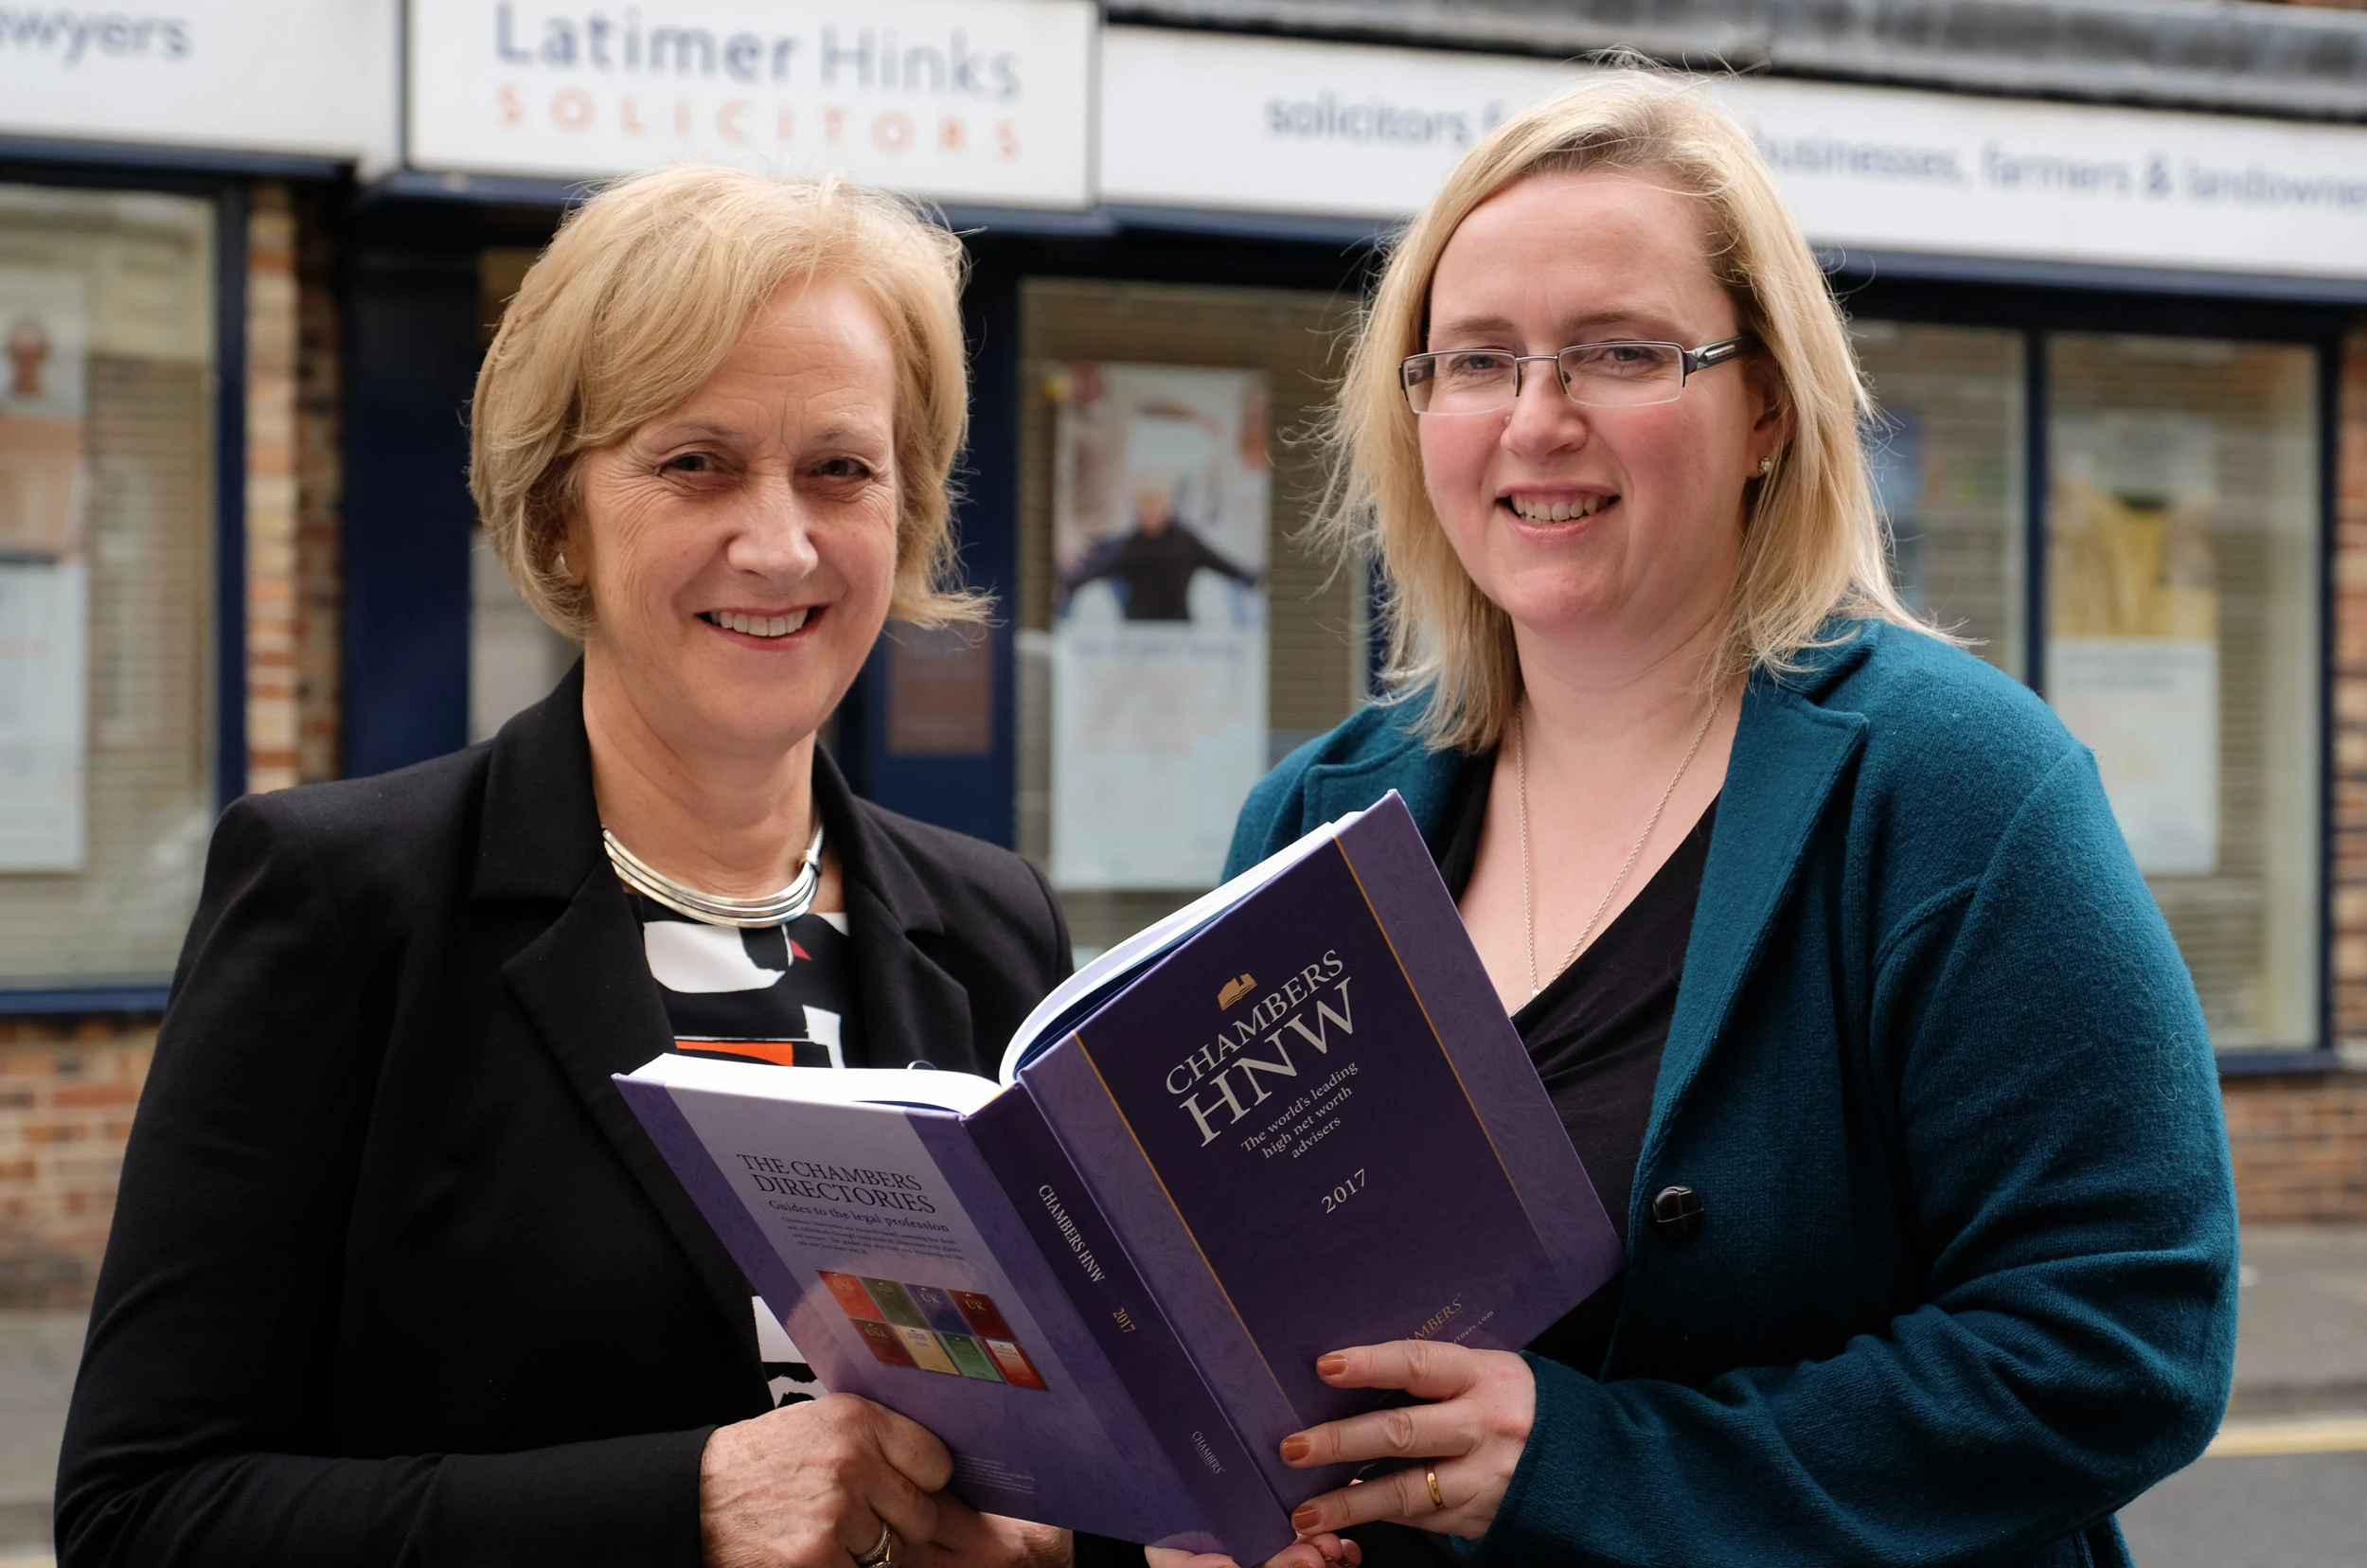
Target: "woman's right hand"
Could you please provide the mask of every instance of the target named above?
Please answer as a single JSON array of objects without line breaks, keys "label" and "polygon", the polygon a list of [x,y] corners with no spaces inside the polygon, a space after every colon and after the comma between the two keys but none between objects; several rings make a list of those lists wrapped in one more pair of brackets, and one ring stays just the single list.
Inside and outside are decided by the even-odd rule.
[{"label": "woman's right hand", "polygon": [[711,1568],[844,1568],[847,1559],[871,1553],[884,1522],[904,1543],[930,1541],[937,1531],[938,1506],[934,1495],[951,1481],[952,1459],[942,1443],[924,1427],[867,1400],[846,1394],[833,1394],[716,1430],[703,1450],[699,1488],[703,1560]]}]

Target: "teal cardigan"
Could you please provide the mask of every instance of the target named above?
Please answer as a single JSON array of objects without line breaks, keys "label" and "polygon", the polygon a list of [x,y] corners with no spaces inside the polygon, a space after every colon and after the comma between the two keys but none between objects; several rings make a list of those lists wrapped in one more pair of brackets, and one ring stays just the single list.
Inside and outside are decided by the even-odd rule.
[{"label": "teal cardigan", "polygon": [[[2091,757],[2024,686],[1938,640],[1890,626],[1842,623],[1798,674],[1748,683],[1629,1207],[1625,1295],[1600,1381],[1533,1357],[1539,1401],[1531,1438],[1477,1560],[1671,1568],[2127,1564],[2113,1510],[2201,1452],[2227,1404],[2235,1335],[2237,1232],[2230,1161],[2207,1027],[2180,953],[2115,826]],[[1460,755],[1428,751],[1411,733],[1415,703],[1372,706],[1290,756],[1253,792],[1237,826],[1228,872],[1396,788],[1436,846]],[[1706,1213],[1689,1238],[1664,1234],[1646,1217],[1651,1195],[1673,1184],[1697,1189]]]}]

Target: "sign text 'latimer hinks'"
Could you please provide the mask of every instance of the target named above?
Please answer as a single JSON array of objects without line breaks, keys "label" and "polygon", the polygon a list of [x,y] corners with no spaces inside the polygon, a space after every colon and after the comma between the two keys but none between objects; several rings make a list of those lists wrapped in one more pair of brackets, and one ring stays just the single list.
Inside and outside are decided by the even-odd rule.
[{"label": "sign text 'latimer hinks'", "polygon": [[827,22],[813,32],[736,30],[695,26],[645,24],[639,9],[569,11],[504,3],[495,8],[495,45],[503,64],[677,80],[695,78],[779,86],[808,83],[828,89],[904,91],[1005,102],[1020,96],[1022,61],[1014,49],[982,47],[958,25],[917,38],[893,27]]},{"label": "sign text 'latimer hinks'", "polygon": [[420,0],[411,8],[411,161],[455,170],[594,177],[678,161],[719,161],[777,173],[837,174],[921,194],[1015,205],[1075,205],[1086,199],[1086,112],[1093,9],[1069,0],[660,0],[624,6]]}]

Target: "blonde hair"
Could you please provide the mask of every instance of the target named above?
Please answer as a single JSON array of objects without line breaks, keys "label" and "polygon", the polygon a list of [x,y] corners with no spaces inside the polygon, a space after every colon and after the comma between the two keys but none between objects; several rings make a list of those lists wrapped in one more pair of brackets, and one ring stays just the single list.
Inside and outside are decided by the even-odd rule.
[{"label": "blonde hair", "polygon": [[1464,219],[1485,201],[1532,175],[1601,170],[1648,173],[1702,205],[1712,269],[1756,344],[1750,362],[1792,418],[1793,437],[1770,475],[1750,483],[1743,548],[1722,644],[1704,679],[1717,684],[1755,667],[1789,671],[1832,615],[1857,615],[1922,628],[1892,588],[1884,534],[1859,442],[1859,422],[1871,406],[1842,314],[1823,273],[1750,137],[1691,80],[1627,65],[1522,111],[1468,153],[1392,250],[1361,324],[1323,436],[1330,454],[1330,489],[1315,530],[1344,550],[1370,550],[1386,576],[1390,684],[1429,698],[1418,730],[1433,746],[1478,750],[1498,742],[1522,691],[1511,622],[1467,574],[1427,499],[1415,420],[1399,386],[1400,361],[1424,350],[1431,283],[1443,250]]},{"label": "blonde hair", "polygon": [[782,287],[822,278],[852,285],[868,299],[887,330],[897,363],[894,453],[899,503],[892,616],[924,625],[983,620],[988,600],[954,584],[951,473],[968,430],[966,359],[959,307],[965,258],[958,239],[899,201],[834,177],[816,182],[776,180],[719,166],[671,168],[616,182],[569,215],[511,301],[477,377],[471,431],[470,487],[490,543],[527,603],[553,627],[579,638],[593,618],[589,591],[557,564],[569,516],[578,503],[579,460],[673,407],[708,379]]}]

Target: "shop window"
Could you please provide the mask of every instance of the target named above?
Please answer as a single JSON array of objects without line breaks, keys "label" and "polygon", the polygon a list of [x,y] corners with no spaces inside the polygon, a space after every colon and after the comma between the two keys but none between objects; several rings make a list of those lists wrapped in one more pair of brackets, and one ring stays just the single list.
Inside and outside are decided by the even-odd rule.
[{"label": "shop window", "polygon": [[1317,453],[1298,434],[1320,413],[1346,316],[1331,297],[1254,290],[1032,280],[1023,294],[1023,401],[1019,659],[1019,847],[1049,869],[1079,950],[1102,948],[1216,883],[1235,815],[1250,787],[1280,755],[1344,720],[1363,694],[1361,574],[1341,572],[1299,537],[1320,482]]},{"label": "shop window", "polygon": [[0,185],[0,989],[161,983],[169,974],[195,901],[214,811],[213,207],[192,198]]},{"label": "shop window", "polygon": [[2049,338],[2045,694],[2073,733],[2094,749],[2116,816],[2179,940],[2219,1049],[2310,1047],[2318,1042],[2320,858],[2318,447],[2315,355],[2304,347],[2196,339],[2063,334]]},{"label": "shop window", "polygon": [[1969,641],[1972,650],[2018,677],[2024,675],[2024,351],[2021,332],[2001,330],[1865,321],[1855,326],[1860,355],[1880,412],[1864,432],[1871,475],[1892,533],[1895,570],[1903,596],[1913,610]]}]

